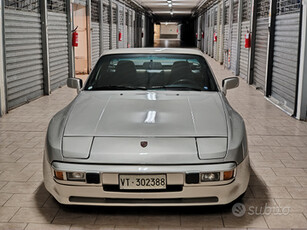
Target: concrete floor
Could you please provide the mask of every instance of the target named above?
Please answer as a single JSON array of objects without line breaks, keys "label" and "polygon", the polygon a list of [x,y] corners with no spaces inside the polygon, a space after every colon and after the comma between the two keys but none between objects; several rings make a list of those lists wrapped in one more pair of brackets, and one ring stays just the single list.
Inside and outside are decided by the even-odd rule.
[{"label": "concrete floor", "polygon": [[[7,115],[0,119],[0,229],[130,229],[196,229],[219,228],[255,229],[270,228],[298,228],[307,229],[307,123],[298,121],[288,116],[265,99],[261,93],[241,81],[240,87],[229,92],[227,97],[234,108],[242,115],[245,120],[247,128],[252,171],[251,181],[246,195],[243,202],[247,211],[243,217],[237,217],[232,214],[232,205],[211,207],[157,208],[121,208],[99,207],[64,206],[58,204],[48,193],[45,189],[42,180],[42,153],[44,145],[45,134],[49,120],[59,110],[69,103],[76,95],[75,90],[64,87],[55,91],[51,96],[44,97],[13,110]],[[210,58],[207,58],[219,80],[232,74]]]}]

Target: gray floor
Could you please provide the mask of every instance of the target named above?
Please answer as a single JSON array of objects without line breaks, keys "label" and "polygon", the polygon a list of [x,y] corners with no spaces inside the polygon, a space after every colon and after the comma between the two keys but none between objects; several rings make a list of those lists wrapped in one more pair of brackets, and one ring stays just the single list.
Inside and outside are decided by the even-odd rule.
[{"label": "gray floor", "polygon": [[[241,80],[239,88],[229,92],[227,97],[232,105],[244,118],[247,128],[250,155],[252,167],[252,174],[248,190],[243,202],[247,211],[243,217],[235,217],[232,212],[232,206],[169,208],[117,208],[66,206],[59,205],[48,193],[45,189],[42,180],[42,157],[46,129],[49,121],[54,114],[70,102],[76,95],[75,90],[64,87],[53,92],[51,96],[41,98],[11,111],[0,120],[0,229],[125,229],[196,229],[219,228],[253,229],[272,228],[307,228],[307,124],[296,120],[288,116],[265,99],[262,94]],[[220,83],[223,78],[233,75],[226,70],[211,58],[207,58]]]}]

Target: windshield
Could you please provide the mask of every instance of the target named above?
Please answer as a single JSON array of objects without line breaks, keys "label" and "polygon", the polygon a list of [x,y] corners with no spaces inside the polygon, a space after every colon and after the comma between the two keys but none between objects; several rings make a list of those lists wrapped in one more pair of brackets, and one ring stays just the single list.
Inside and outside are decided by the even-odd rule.
[{"label": "windshield", "polygon": [[90,76],[85,87],[85,90],[165,90],[185,90],[208,91],[217,91],[217,87],[212,74],[204,58],[198,55],[176,54],[117,54],[115,55],[107,55],[100,58]]}]

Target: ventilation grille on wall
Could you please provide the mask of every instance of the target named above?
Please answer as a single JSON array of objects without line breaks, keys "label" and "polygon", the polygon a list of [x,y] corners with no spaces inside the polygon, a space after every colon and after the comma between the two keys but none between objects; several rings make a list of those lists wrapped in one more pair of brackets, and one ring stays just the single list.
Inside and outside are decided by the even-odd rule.
[{"label": "ventilation grille on wall", "polygon": [[91,21],[94,22],[99,22],[99,1],[97,0],[91,0]]},{"label": "ventilation grille on wall", "polygon": [[48,0],[47,3],[47,5],[48,11],[57,12],[66,12],[66,1],[64,0]]},{"label": "ventilation grille on wall", "polygon": [[14,9],[18,10],[25,11],[39,12],[40,10],[39,0],[5,0],[5,7],[7,8]]},{"label": "ventilation grille on wall", "polygon": [[109,6],[104,4],[103,7],[103,23],[111,24],[110,23],[110,18],[111,20],[110,13],[110,8]]},{"label": "ventilation grille on wall", "polygon": [[225,10],[225,25],[229,24],[229,11],[230,9],[228,5]]},{"label": "ventilation grille on wall", "polygon": [[238,1],[234,3],[233,8],[233,23],[238,23],[238,5],[239,7]]},{"label": "ventilation grille on wall", "polygon": [[112,7],[112,12],[113,24],[117,24],[117,8],[116,7]]},{"label": "ventilation grille on wall", "polygon": [[269,17],[270,5],[270,0],[258,0],[257,5],[257,18],[265,18]]},{"label": "ventilation grille on wall", "polygon": [[124,24],[124,12],[122,9],[119,13],[119,22],[122,27]]},{"label": "ventilation grille on wall", "polygon": [[277,15],[278,15],[290,14],[300,12],[301,1],[299,0],[277,0]]},{"label": "ventilation grille on wall", "polygon": [[242,7],[242,19],[243,23],[245,21],[250,21],[251,13],[251,0],[243,0]]}]

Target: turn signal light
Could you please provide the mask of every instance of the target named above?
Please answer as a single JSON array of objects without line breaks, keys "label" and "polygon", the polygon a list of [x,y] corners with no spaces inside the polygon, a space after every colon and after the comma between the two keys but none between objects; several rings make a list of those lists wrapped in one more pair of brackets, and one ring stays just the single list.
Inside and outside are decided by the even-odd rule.
[{"label": "turn signal light", "polygon": [[64,173],[60,171],[55,171],[55,177],[60,180],[64,180]]},{"label": "turn signal light", "polygon": [[232,171],[225,171],[224,174],[224,180],[228,180],[233,178],[234,174],[234,170],[230,170]]}]

